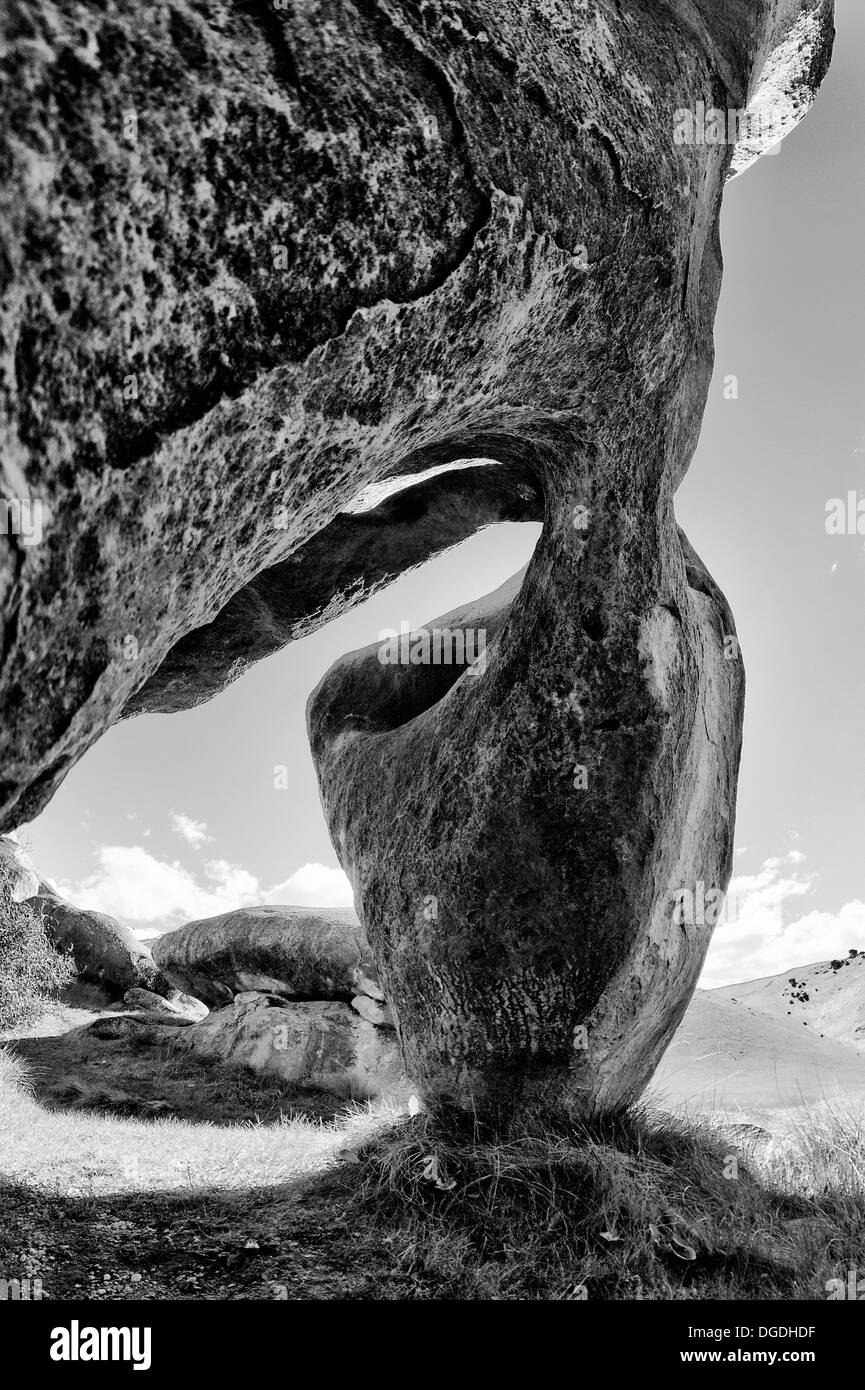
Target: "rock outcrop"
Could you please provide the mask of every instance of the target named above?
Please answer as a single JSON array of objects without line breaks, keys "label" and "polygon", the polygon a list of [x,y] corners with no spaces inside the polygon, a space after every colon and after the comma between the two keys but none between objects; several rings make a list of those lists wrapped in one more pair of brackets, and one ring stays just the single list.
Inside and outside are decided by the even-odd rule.
[{"label": "rock outcrop", "polygon": [[394,1033],[363,1020],[344,1003],[329,1001],[291,1002],[274,995],[245,991],[230,1004],[211,1013],[205,1021],[194,1024],[178,1036],[176,1045],[294,1082],[359,1098],[386,1098],[398,1102],[406,1100],[413,1090],[404,1073],[400,1049]]},{"label": "rock outcrop", "polygon": [[261,991],[291,999],[350,1001],[358,993],[382,999],[370,948],[356,915],[352,911],[266,905],[246,908],[187,924],[158,938],[153,945],[154,962],[177,987],[213,1006],[224,1003],[243,991]]},{"label": "rock outcrop", "polygon": [[544,532],[526,575],[451,619],[451,627],[485,631],[489,661],[383,665],[374,649],[341,662],[312,700],[309,725],[333,841],[349,874],[408,1062],[430,1097],[490,1111],[537,1099],[583,1111],[616,1106],[639,1094],[688,1002],[709,937],[704,913],[691,926],[670,912],[671,897],[721,892],[729,874],[744,684],[734,627],[724,600],[674,523],[673,496],[695,449],[712,368],[712,327],[721,277],[718,222],[723,185],[801,117],[829,65],[832,0],[459,0],[443,5],[324,0],[314,6],[100,0],[9,4],[0,19],[4,175],[0,192],[2,495],[16,504],[0,540],[0,830],[32,818],[92,741],[124,714],[194,706],[286,640],[327,621],[389,578],[492,520],[542,517]]},{"label": "rock outcrop", "polygon": [[155,964],[149,949],[125,926],[107,914],[73,905],[61,896],[45,882],[40,881],[34,902],[41,909],[49,938],[57,950],[71,954],[77,976],[81,980],[100,985],[112,996],[121,997],[130,989],[139,988],[165,996],[172,992],[172,986]]},{"label": "rock outcrop", "polygon": [[83,981],[100,985],[109,996],[140,995],[139,1006],[148,1007],[144,1000],[159,1000],[158,1006],[197,1020],[205,1016],[207,1011],[203,1004],[173,988],[167,977],[155,964],[150,951],[128,928],[107,914],[73,905],[65,899],[48,883],[41,880],[27,853],[18,842],[8,837],[0,837],[0,874],[6,878],[13,901],[31,900],[41,916],[49,938],[57,950],[72,957],[76,975]]},{"label": "rock outcrop", "polygon": [[[612,1108],[636,1096],[648,1080],[693,991],[712,929],[703,918],[677,921],[699,881],[722,893],[730,873],[743,683],[732,618],[706,577],[684,559],[675,531],[655,533],[660,555],[669,561],[663,589],[650,600],[644,550],[615,535],[624,522],[588,489],[563,497],[556,528],[551,519],[526,580],[433,625],[446,630],[487,632],[487,670],[478,678],[456,666],[382,665],[377,645],[347,658],[330,672],[310,701],[310,732],[332,835],[359,898],[386,996],[398,1016],[409,1071],[428,1094],[482,1107],[565,1099],[575,1109]],[[578,495],[588,499],[597,534],[572,532],[570,520]],[[645,538],[653,519],[643,513],[636,530]]]}]

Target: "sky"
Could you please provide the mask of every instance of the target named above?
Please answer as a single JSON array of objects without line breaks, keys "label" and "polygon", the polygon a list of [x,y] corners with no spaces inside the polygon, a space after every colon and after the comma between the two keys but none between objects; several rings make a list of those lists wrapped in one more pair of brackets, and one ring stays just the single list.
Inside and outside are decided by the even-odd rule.
[{"label": "sky", "polygon": [[[838,0],[838,39],[832,68],[813,110],[780,148],[728,185],[722,221],[725,278],[716,326],[716,368],[700,443],[677,499],[678,520],[732,605],[748,677],[734,872],[725,916],[716,930],[702,981],[705,987],[755,978],[865,947],[865,737],[859,738],[865,704],[865,532],[827,534],[827,504],[852,492],[865,499],[865,10],[861,0]],[[146,937],[190,920],[261,902],[349,907],[352,896],[327,835],[305,731],[306,698],[333,661],[407,619],[414,627],[497,588],[528,561],[539,534],[538,526],[504,525],[489,530],[402,579],[361,607],[261,664],[211,702],[185,714],[142,716],[110,730],[74,768],[46,810],[19,833],[40,870],[74,902],[111,913]],[[731,375],[738,380],[737,398],[724,385]]]}]

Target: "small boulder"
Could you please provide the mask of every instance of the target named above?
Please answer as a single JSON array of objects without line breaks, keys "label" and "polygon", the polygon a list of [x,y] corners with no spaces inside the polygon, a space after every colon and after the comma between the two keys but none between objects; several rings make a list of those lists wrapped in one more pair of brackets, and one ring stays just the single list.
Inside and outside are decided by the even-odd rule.
[{"label": "small boulder", "polygon": [[366,995],[375,1000],[381,1002],[385,1002],[385,995],[377,978],[359,971],[356,983],[359,992]]},{"label": "small boulder", "polygon": [[249,990],[237,994],[233,998],[233,1002],[239,1005],[261,1001],[266,1001],[274,1006],[280,1006],[285,1002],[282,996],[271,994],[263,991]]},{"label": "small boulder", "polygon": [[116,1041],[134,1038],[138,1044],[154,1044],[166,1036],[174,1036],[174,1030],[189,1029],[195,1026],[191,1021],[178,1015],[148,1012],[102,1016],[83,1028],[82,1033],[106,1041]]},{"label": "small boulder", "polygon": [[170,991],[168,997],[163,997],[147,989],[136,987],[126,991],[123,1002],[130,1007],[140,1010],[183,1017],[193,1022],[199,1021],[206,1017],[209,1011],[206,1005],[190,996],[175,990]]},{"label": "small boulder", "polygon": [[363,994],[359,994],[352,999],[351,1004],[352,1008],[364,1019],[375,1026],[390,1028],[395,1028],[395,1020],[392,1012],[389,1007]]}]

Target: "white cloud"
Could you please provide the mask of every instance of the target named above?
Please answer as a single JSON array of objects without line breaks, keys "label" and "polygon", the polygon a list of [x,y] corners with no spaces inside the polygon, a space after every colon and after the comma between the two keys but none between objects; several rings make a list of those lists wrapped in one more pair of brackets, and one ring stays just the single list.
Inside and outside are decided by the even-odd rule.
[{"label": "white cloud", "polygon": [[751,980],[847,954],[850,948],[865,949],[865,903],[857,901],[846,904],[836,913],[815,910],[793,917],[795,902],[813,891],[816,875],[804,873],[798,867],[806,857],[794,849],[783,858],[766,859],[757,874],[732,879],[728,893],[726,910],[714,934],[699,987],[708,988]]},{"label": "white cloud", "polygon": [[[349,882],[342,870],[319,863],[307,863],[273,887],[264,887],[253,873],[224,859],[208,859],[194,874],[178,862],[160,861],[140,845],[100,847],[95,870],[78,883],[60,883],[57,890],[75,904],[107,913],[128,923],[140,936],[149,937],[192,920],[217,915],[240,907],[265,903],[328,908],[350,908],[354,902]],[[728,892],[726,910],[714,934],[700,986],[706,988],[758,978],[846,954],[852,948],[865,950],[865,902],[853,901],[834,912],[812,910],[803,914],[801,900],[814,890],[816,876],[801,869],[805,856],[793,849],[784,856],[767,859],[756,873],[733,878]]]},{"label": "white cloud", "polygon": [[199,848],[204,844],[214,838],[208,834],[208,828],[205,822],[197,821],[181,813],[171,812],[172,829],[178,834],[190,845],[195,848]]},{"label": "white cloud", "polygon": [[320,907],[353,907],[353,894],[349,880],[342,870],[317,863],[307,863],[286,881],[267,891],[264,896],[265,902]]},{"label": "white cloud", "polygon": [[60,884],[60,892],[76,905],[101,911],[135,924],[140,923],[176,925],[183,920],[216,914],[258,900],[260,888],[254,876],[221,860],[208,861],[204,867],[205,884],[201,882],[178,862],[169,863],[157,859],[141,846],[102,846],[97,853],[98,869],[78,884]]},{"label": "white cloud", "polygon": [[57,890],[72,903],[106,913],[127,923],[141,935],[150,936],[196,919],[214,916],[240,907],[267,903],[321,907],[352,907],[353,900],[348,880],[341,870],[315,863],[305,864],[288,879],[272,888],[263,888],[253,873],[224,859],[207,859],[200,873],[192,873],[177,861],[171,863],[157,859],[140,845],[122,846],[102,846],[97,853],[97,869],[78,883],[60,882]]}]

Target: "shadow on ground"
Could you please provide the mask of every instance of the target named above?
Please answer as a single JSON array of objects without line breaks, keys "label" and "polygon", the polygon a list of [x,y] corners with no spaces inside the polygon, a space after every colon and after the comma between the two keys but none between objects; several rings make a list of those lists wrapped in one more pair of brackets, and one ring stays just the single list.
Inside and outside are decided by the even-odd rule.
[{"label": "shadow on ground", "polygon": [[761,1129],[644,1111],[583,1126],[531,1117],[502,1140],[456,1124],[290,1085],[172,1047],[171,1028],[125,1027],[122,1010],[92,1011],[67,1000],[54,1018],[0,1046],[0,1280],[39,1279],[49,1299],[342,1300],[825,1299],[831,1282],[865,1267],[865,1140],[859,1120],[823,1116],[798,1142],[767,1149]]},{"label": "shadow on ground", "polygon": [[718,1143],[626,1118],[616,1127],[495,1144],[444,1137],[423,1116],[402,1120],[370,1142],[345,1151],[328,1170],[276,1184],[70,1196],[23,1182],[0,1184],[4,1220],[0,1243],[0,1278],[40,1279],[47,1299],[262,1300],[751,1300],[826,1299],[831,1280],[847,1281],[849,1270],[865,1266],[865,1204],[843,1186],[827,1187],[817,1198],[782,1190],[742,1163],[734,1183],[720,1176],[730,1157]]},{"label": "shadow on ground", "polygon": [[76,1028],[61,1036],[9,1039],[6,1046],[25,1066],[34,1098],[47,1110],[97,1110],[118,1116],[150,1119],[161,1115],[192,1123],[239,1124],[272,1124],[301,1117],[314,1121],[334,1121],[344,1114],[351,1097],[287,1085],[277,1078],[256,1074],[222,1064],[216,1059],[181,1051],[175,1047],[169,1030],[163,1028],[158,1035],[145,1027],[124,1038],[98,1035],[98,1024]]},{"label": "shadow on ground", "polygon": [[4,1217],[0,1243],[0,1278],[41,1280],[44,1297],[52,1299],[256,1300],[287,1299],[401,1298],[415,1296],[413,1279],[394,1265],[384,1229],[378,1239],[365,1238],[361,1261],[346,1212],[347,1187],[343,1176],[331,1175],[277,1187],[241,1192],[127,1193],[99,1198],[63,1199],[20,1184],[0,1186]]}]

